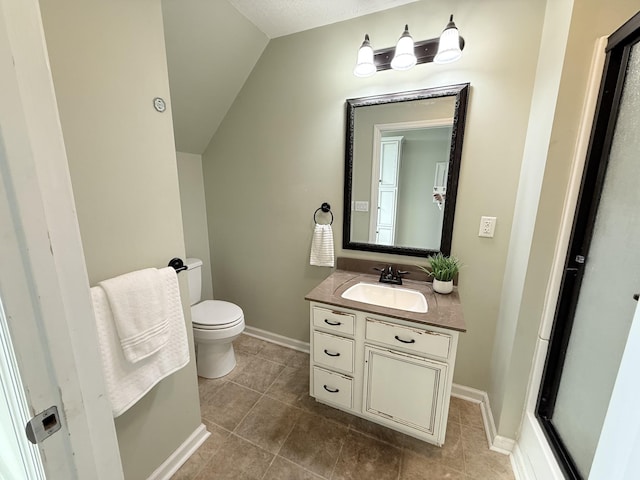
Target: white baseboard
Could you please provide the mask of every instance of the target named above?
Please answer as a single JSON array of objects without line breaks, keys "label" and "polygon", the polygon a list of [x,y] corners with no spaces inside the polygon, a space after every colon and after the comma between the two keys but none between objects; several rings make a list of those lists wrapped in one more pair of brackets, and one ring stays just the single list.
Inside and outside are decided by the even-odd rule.
[{"label": "white baseboard", "polygon": [[510,455],[513,450],[516,443],[514,439],[498,435],[489,402],[489,398],[487,392],[453,383],[451,395],[465,400],[480,404],[480,407],[486,434],[491,450],[507,455]]},{"label": "white baseboard", "polygon": [[524,454],[522,451],[518,442],[516,442],[514,446],[510,457],[512,469],[513,469],[515,480],[531,480],[532,477],[529,474],[529,469],[525,460]]},{"label": "white baseboard", "polygon": [[147,480],[169,480],[175,473],[204,442],[210,435],[204,424],[201,424],[165,461],[149,476]]},{"label": "white baseboard", "polygon": [[287,337],[264,330],[254,327],[249,326],[247,325],[244,332],[245,334],[273,343],[283,346],[306,353],[310,353],[310,345],[308,342],[304,342]]}]

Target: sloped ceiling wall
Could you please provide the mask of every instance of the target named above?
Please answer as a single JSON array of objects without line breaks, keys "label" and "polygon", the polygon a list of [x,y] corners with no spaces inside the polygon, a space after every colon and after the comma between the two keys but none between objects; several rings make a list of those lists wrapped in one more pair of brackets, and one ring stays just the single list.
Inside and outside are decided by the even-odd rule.
[{"label": "sloped ceiling wall", "polygon": [[180,152],[202,154],[269,41],[268,37],[226,1],[196,0],[163,0],[162,5],[176,148]]},{"label": "sloped ceiling wall", "polygon": [[362,16],[414,2],[419,0],[228,0],[234,7],[272,39],[322,26],[331,24]]}]

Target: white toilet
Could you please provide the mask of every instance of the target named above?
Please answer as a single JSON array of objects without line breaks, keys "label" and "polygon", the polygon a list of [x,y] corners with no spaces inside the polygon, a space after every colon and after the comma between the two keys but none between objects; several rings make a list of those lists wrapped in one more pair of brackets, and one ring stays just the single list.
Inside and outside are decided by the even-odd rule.
[{"label": "white toilet", "polygon": [[188,268],[188,275],[192,322],[196,349],[197,372],[199,376],[209,378],[219,378],[231,372],[236,365],[236,361],[232,343],[243,331],[245,327],[245,323],[242,309],[233,303],[216,300],[206,300],[201,302],[201,269],[203,262],[196,258],[187,258],[185,264]]}]

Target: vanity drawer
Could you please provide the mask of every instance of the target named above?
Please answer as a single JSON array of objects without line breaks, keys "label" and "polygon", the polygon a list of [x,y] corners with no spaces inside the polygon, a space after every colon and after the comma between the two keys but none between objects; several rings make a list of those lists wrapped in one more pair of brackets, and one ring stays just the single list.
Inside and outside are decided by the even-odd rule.
[{"label": "vanity drawer", "polygon": [[347,408],[352,408],[352,378],[332,372],[327,371],[318,367],[314,367],[314,396],[318,399]]},{"label": "vanity drawer", "polygon": [[366,339],[382,343],[394,347],[399,347],[416,352],[448,359],[451,343],[451,336],[437,332],[388,323],[383,321],[367,318],[366,323]]},{"label": "vanity drawer", "polygon": [[314,346],[313,347],[313,362],[329,367],[352,373],[353,372],[354,344],[353,340],[348,339],[315,331],[314,330],[313,335]]},{"label": "vanity drawer", "polygon": [[337,310],[329,309],[318,307],[313,307],[313,323],[315,327],[350,335],[354,334],[355,315]]}]

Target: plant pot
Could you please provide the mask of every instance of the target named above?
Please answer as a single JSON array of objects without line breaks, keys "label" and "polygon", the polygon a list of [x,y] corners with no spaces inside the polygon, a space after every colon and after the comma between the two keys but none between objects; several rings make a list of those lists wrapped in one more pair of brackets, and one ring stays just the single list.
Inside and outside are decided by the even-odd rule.
[{"label": "plant pot", "polygon": [[433,279],[433,290],[438,293],[443,294],[448,294],[452,292],[453,290],[453,282],[452,280],[448,281],[442,281],[435,279]]}]

